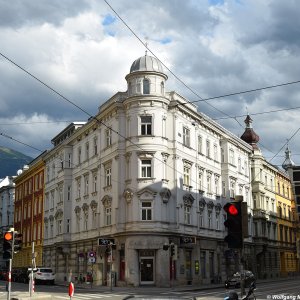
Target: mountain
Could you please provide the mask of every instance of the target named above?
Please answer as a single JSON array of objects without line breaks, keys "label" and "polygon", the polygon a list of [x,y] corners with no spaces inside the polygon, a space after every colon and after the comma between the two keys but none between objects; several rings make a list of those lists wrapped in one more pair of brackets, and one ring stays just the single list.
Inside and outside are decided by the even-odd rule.
[{"label": "mountain", "polygon": [[14,176],[17,174],[17,170],[22,169],[24,165],[25,165],[32,161],[34,159],[32,158],[14,150],[0,146],[0,178],[4,178],[7,176]]}]

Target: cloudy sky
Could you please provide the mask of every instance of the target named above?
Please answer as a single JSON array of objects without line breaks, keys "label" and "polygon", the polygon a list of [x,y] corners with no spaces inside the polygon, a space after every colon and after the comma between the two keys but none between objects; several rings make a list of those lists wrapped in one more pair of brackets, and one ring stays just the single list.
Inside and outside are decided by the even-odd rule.
[{"label": "cloudy sky", "polygon": [[[253,120],[253,126],[260,139],[260,147],[268,160],[277,165],[282,164],[287,139],[295,162],[300,164],[300,134],[299,130],[300,83],[204,101],[202,99],[291,82],[300,81],[299,55],[300,51],[300,6],[297,0],[255,0],[251,1],[241,0],[150,0],[146,1],[134,0],[16,0],[12,1],[0,0],[0,134],[0,145],[9,147],[36,158],[40,152],[15,141],[20,141],[40,150],[51,149],[51,139],[71,121],[86,121],[89,116],[63,99],[12,63],[9,59],[35,76],[92,115],[96,114],[98,106],[118,91],[126,91],[125,77],[133,61],[145,53],[145,48],[136,36],[148,42],[149,48],[172,72],[177,78],[167,71],[169,78],[166,89],[176,91],[191,101],[197,101],[198,109],[217,121],[239,137],[243,133],[245,116],[248,112]],[[118,18],[117,13],[128,26]]]}]

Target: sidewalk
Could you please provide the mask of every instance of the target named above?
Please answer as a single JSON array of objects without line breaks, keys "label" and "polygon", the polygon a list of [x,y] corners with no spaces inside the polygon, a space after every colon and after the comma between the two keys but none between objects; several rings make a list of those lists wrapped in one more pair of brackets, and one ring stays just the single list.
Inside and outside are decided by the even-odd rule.
[{"label": "sidewalk", "polygon": [[[121,293],[128,293],[146,294],[150,291],[153,293],[159,293],[171,291],[179,292],[196,291],[207,290],[219,288],[225,289],[224,283],[217,284],[195,285],[189,285],[170,287],[141,286],[137,287],[122,287],[112,286],[112,290],[110,286],[89,286],[91,284],[83,283],[81,284],[74,284],[75,292],[76,294],[76,290],[86,290],[92,293],[100,293],[104,292],[108,293],[111,292],[116,294]],[[41,294],[39,292],[35,292],[33,297],[31,298],[27,295],[19,295],[13,292],[10,299],[18,300],[39,299],[49,299],[49,295]],[[279,278],[273,279],[257,280],[257,285],[267,282],[272,282],[288,280],[300,278],[296,276],[294,277]],[[68,284],[57,284],[61,286],[65,286],[67,293],[68,289]]]}]

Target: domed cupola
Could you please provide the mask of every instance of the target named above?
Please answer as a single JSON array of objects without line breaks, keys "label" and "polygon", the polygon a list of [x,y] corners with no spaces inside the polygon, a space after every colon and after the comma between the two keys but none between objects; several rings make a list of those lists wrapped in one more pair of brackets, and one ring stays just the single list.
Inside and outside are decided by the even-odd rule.
[{"label": "domed cupola", "polygon": [[147,55],[147,51],[145,55],[135,60],[132,64],[130,69],[130,73],[125,77],[127,81],[128,89],[128,97],[134,96],[143,95],[151,95],[164,96],[165,92],[165,82],[168,77],[164,72],[162,64],[157,58]]},{"label": "domed cupola", "polygon": [[248,143],[249,144],[254,148],[252,149],[258,149],[257,142],[258,144],[259,138],[259,137],[254,131],[251,124],[252,123],[252,119],[251,118],[248,114],[244,122],[245,122],[246,126],[245,131],[241,137],[241,139]]},{"label": "domed cupola", "polygon": [[164,73],[163,70],[162,64],[161,63],[157,58],[150,56],[146,55],[139,58],[135,60],[132,64],[130,69],[130,73],[135,72],[144,71],[148,71]]},{"label": "domed cupola", "polygon": [[282,165],[283,169],[287,170],[286,171],[290,168],[291,168],[296,165],[295,164],[291,158],[291,152],[288,146],[287,144],[287,147],[285,151],[285,160]]}]

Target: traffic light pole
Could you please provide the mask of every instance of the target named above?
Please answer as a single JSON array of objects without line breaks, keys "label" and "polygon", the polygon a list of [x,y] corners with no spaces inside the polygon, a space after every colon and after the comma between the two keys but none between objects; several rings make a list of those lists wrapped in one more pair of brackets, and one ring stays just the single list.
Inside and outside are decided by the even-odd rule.
[{"label": "traffic light pole", "polygon": [[244,294],[245,296],[245,282],[244,278],[245,280],[244,267],[243,262],[244,248],[244,244],[243,246],[240,250],[240,270],[241,274],[240,281],[241,293],[241,297],[242,299]]},{"label": "traffic light pole", "polygon": [[9,265],[8,278],[7,295],[7,300],[10,300],[11,298],[11,279],[12,263],[12,259],[9,259]]}]

